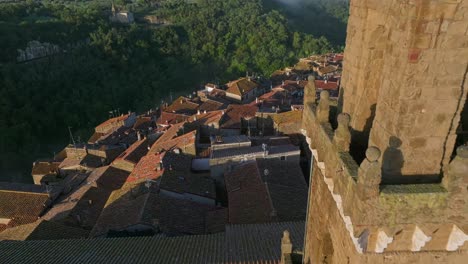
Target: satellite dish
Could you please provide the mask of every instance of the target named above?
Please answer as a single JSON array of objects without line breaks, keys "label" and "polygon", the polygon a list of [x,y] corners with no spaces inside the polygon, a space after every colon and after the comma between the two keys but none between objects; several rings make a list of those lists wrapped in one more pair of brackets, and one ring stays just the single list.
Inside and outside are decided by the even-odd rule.
[{"label": "satellite dish", "polygon": [[267,176],[269,175],[269,170],[268,169],[264,169],[264,175]]}]

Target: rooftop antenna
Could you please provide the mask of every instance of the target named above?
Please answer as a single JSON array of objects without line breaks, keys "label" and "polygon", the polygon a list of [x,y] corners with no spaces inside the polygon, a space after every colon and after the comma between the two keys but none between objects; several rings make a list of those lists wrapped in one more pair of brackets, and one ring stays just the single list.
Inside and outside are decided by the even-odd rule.
[{"label": "rooftop antenna", "polygon": [[70,126],[68,127],[70,138],[75,148],[76,148],[76,143],[73,137],[73,135],[71,131],[71,127]]}]

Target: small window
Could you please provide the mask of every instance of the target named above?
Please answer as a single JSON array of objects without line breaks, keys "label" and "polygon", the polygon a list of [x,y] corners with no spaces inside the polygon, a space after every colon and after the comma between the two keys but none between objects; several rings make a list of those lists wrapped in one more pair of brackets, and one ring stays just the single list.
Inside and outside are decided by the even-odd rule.
[{"label": "small window", "polygon": [[281,160],[283,161],[287,159],[286,158],[285,156],[281,156]]}]

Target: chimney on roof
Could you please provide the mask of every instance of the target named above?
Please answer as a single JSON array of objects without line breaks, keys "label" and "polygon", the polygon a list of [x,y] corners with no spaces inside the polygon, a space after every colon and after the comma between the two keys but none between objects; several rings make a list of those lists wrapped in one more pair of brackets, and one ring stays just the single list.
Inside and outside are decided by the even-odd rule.
[{"label": "chimney on roof", "polygon": [[204,114],[208,113],[206,112],[208,111],[204,110]]},{"label": "chimney on roof", "polygon": [[283,79],[282,84],[283,87],[285,85],[285,81]]},{"label": "chimney on roof", "polygon": [[161,160],[156,166],[156,171],[158,171],[162,170],[163,165]]},{"label": "chimney on roof", "polygon": [[280,263],[284,263],[284,261],[283,261],[286,256],[285,255],[293,254],[292,253],[293,246],[290,239],[290,234],[288,230],[286,230],[283,232],[283,236],[281,242],[281,256],[282,262]]},{"label": "chimney on roof", "polygon": [[140,141],[142,140],[142,136],[140,131],[137,131],[137,140]]},{"label": "chimney on roof", "polygon": [[197,110],[197,115],[200,115],[201,114],[200,110]]},{"label": "chimney on roof", "polygon": [[328,82],[328,80],[326,78],[324,82],[326,85]]}]

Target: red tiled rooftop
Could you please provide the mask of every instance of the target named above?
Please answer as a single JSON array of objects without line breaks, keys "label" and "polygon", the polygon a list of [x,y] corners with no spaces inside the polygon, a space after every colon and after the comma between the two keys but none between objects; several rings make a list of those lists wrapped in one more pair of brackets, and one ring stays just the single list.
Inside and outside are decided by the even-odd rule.
[{"label": "red tiled rooftop", "polygon": [[149,154],[143,157],[138,163],[128,178],[126,182],[131,182],[149,179],[152,180],[156,180],[161,177],[164,171],[164,167],[160,165],[162,163],[165,152],[160,154]]},{"label": "red tiled rooftop", "polygon": [[149,152],[150,153],[158,153],[162,151],[168,151],[176,148],[181,149],[183,153],[185,151],[184,150],[187,146],[191,146],[195,144],[196,140],[196,135],[197,131],[195,130],[194,130],[178,137],[171,139],[167,141],[162,141],[158,140],[151,148]]},{"label": "red tiled rooftop", "polygon": [[242,78],[235,81],[230,82],[227,84],[228,88],[225,92],[230,93],[241,96],[245,94],[258,87],[257,83],[247,78]]},{"label": "red tiled rooftop", "polygon": [[338,82],[334,82],[322,80],[315,80],[315,84],[317,89],[330,90],[334,90],[338,89]]},{"label": "red tiled rooftop", "polygon": [[189,99],[185,97],[182,96],[177,99],[173,101],[171,105],[164,109],[165,112],[169,112],[181,114],[195,114],[199,106],[198,104],[193,102]]},{"label": "red tiled rooftop", "polygon": [[208,99],[200,105],[199,109],[201,112],[205,111],[209,112],[210,111],[214,111],[222,109],[224,105],[223,103]]},{"label": "red tiled rooftop", "polygon": [[182,114],[171,113],[163,111],[157,121],[157,124],[160,125],[164,126],[176,124],[186,121],[189,117],[189,116]]},{"label": "red tiled rooftop", "polygon": [[176,137],[183,126],[184,126],[185,122],[181,122],[183,123],[180,123],[172,125],[171,126],[165,133],[158,138],[151,148],[148,153],[158,153],[159,146],[165,143],[166,142],[171,140]]},{"label": "red tiled rooftop", "polygon": [[258,107],[249,105],[237,105],[231,104],[227,109],[224,116],[223,117],[221,123],[221,128],[232,129],[239,129],[241,126],[241,119],[247,119],[254,118],[258,109]]},{"label": "red tiled rooftop", "polygon": [[267,189],[261,178],[259,170],[256,161],[250,161],[237,166],[231,171],[225,173],[225,179],[226,189],[228,193],[229,215],[229,222],[242,224],[249,223],[267,222],[271,220],[273,210]]},{"label": "red tiled rooftop", "polygon": [[119,122],[124,121],[131,115],[129,114],[125,114],[127,115],[123,115],[109,119],[100,124],[101,125],[96,126],[96,129],[102,128],[110,124]]}]

